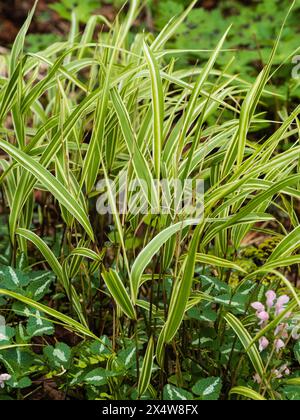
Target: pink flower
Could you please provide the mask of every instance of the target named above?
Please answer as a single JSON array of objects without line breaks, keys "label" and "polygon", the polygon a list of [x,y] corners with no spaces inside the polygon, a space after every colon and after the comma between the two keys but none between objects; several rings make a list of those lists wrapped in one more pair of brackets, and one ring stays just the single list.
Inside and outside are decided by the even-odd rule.
[{"label": "pink flower", "polygon": [[269,319],[269,314],[267,312],[263,311],[258,313],[257,312],[257,316],[260,320],[259,325],[266,324]]},{"label": "pink flower", "polygon": [[274,336],[276,337],[279,336],[279,338],[288,338],[288,331],[287,333],[288,324],[284,323],[278,325],[274,332]]},{"label": "pink flower", "polygon": [[276,315],[279,315],[284,309],[284,305],[288,303],[290,299],[289,298],[287,295],[283,295],[278,298],[275,307],[275,311]]},{"label": "pink flower", "polygon": [[269,342],[267,338],[265,337],[261,337],[259,341],[259,351],[261,352],[267,348],[269,344]]},{"label": "pink flower", "polygon": [[261,384],[262,382],[262,380],[259,374],[257,373],[256,373],[253,378],[254,382],[258,383],[256,384]]},{"label": "pink flower", "polygon": [[4,388],[5,382],[11,379],[11,375],[7,374],[0,374],[0,388]]},{"label": "pink flower", "polygon": [[276,293],[274,291],[270,290],[266,292],[266,296],[267,300],[266,305],[267,303],[268,308],[272,308],[274,305],[274,303],[276,299]]},{"label": "pink flower", "polygon": [[287,304],[290,300],[290,299],[287,295],[284,295],[280,296],[277,300],[277,304],[282,306],[283,305]]},{"label": "pink flower", "polygon": [[251,304],[251,307],[257,311],[258,313],[261,312],[265,311],[265,307],[262,303],[258,302],[255,302]]},{"label": "pink flower", "polygon": [[280,339],[276,339],[275,342],[275,347],[277,352],[278,352],[285,347],[285,343]]},{"label": "pink flower", "polygon": [[272,371],[277,379],[279,379],[283,377],[285,374],[286,376],[290,375],[290,371],[287,365],[288,364],[283,364],[278,370],[276,369]]},{"label": "pink flower", "polygon": [[283,377],[282,373],[278,370],[277,369],[273,371],[274,375],[275,375],[276,379],[279,379]]},{"label": "pink flower", "polygon": [[292,338],[295,340],[299,340],[300,338],[300,326],[295,326],[297,327],[293,328],[292,333]]}]

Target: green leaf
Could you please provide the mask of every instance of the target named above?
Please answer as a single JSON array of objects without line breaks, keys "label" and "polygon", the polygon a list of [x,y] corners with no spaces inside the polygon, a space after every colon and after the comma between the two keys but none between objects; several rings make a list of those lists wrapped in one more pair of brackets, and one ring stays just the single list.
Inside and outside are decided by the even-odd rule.
[{"label": "green leaf", "polygon": [[48,346],[44,348],[44,353],[54,368],[60,368],[62,365],[64,368],[68,368],[70,364],[71,358],[71,349],[67,344],[63,343],[58,343],[54,346],[56,347],[50,346]]},{"label": "green leaf", "polygon": [[143,363],[139,380],[138,389],[139,396],[142,396],[148,388],[151,378],[153,365],[154,351],[154,341],[152,336],[149,341]]},{"label": "green leaf", "polygon": [[218,267],[221,267],[229,269],[234,269],[238,271],[246,273],[245,272],[245,270],[239,266],[239,265],[227,260],[211,255],[209,255],[197,253],[196,258],[196,262],[207,264]]},{"label": "green leaf", "polygon": [[255,345],[249,347],[252,342],[252,339],[249,333],[243,325],[240,320],[230,313],[224,314],[224,318],[230,327],[234,330],[242,344],[248,355],[251,361],[253,366],[258,374],[259,374],[261,378],[264,378],[264,368],[262,360],[257,348]]},{"label": "green leaf", "polygon": [[16,379],[18,378],[14,375],[12,375],[11,379],[8,381],[6,383],[13,388],[20,389],[29,388],[32,384],[32,382],[30,378],[28,377],[24,377],[20,379]]},{"label": "green leaf", "polygon": [[92,240],[94,240],[94,234],[87,215],[78,203],[77,201],[61,183],[48,171],[38,162],[30,156],[8,143],[0,139],[0,148],[6,152],[23,167],[28,171],[51,192],[56,199],[73,215],[84,228]]},{"label": "green leaf", "polygon": [[199,227],[193,232],[193,238],[190,245],[184,268],[184,272],[181,279],[177,279],[174,288],[171,299],[168,316],[164,329],[164,339],[166,343],[169,343],[173,338],[177,332],[182,322],[188,301],[190,295],[195,272],[196,254],[200,238],[199,235]]},{"label": "green leaf", "polygon": [[138,294],[138,290],[141,282],[141,278],[144,271],[151,261],[154,256],[167,241],[174,235],[185,228],[194,225],[198,223],[198,219],[190,219],[178,223],[167,228],[161,232],[144,248],[136,259],[132,267],[131,273],[131,277],[133,293],[133,298],[135,302]]},{"label": "green leaf", "polygon": [[289,386],[285,386],[280,389],[287,399],[293,401],[300,401],[300,394],[299,385],[295,386],[296,385],[287,385]]},{"label": "green leaf", "polygon": [[281,258],[283,258],[291,254],[300,244],[300,226],[296,228],[289,234],[285,237],[283,239],[276,247],[267,261],[267,265],[270,262],[274,262],[274,260]]},{"label": "green leaf", "polygon": [[54,328],[52,323],[45,319],[45,315],[36,309],[35,311],[31,311],[30,317],[27,324],[27,329],[26,327],[27,332],[30,337],[34,337],[54,334]]},{"label": "green leaf", "polygon": [[9,373],[17,376],[18,377],[22,377],[26,371],[30,369],[34,364],[34,356],[24,347],[16,347],[0,351],[0,360],[7,369]]},{"label": "green leaf", "polygon": [[192,123],[197,101],[202,88],[204,84],[210,75],[214,65],[227,36],[230,29],[229,27],[219,42],[217,46],[211,55],[207,63],[202,70],[194,86],[191,96],[190,100],[188,102],[186,111],[184,115],[184,119],[183,124],[178,142],[178,155],[181,156],[188,131]]},{"label": "green leaf", "polygon": [[34,14],[38,1],[39,0],[36,0],[25,22],[19,32],[14,42],[11,53],[10,62],[10,75],[14,71],[19,60],[23,52],[23,50],[25,39],[26,34],[28,30]]},{"label": "green leaf", "polygon": [[241,386],[237,386],[239,387],[235,387],[230,390],[230,395],[234,394],[238,395],[243,396],[249,399],[259,401],[264,401],[265,399],[264,397],[255,391],[247,387]]},{"label": "green leaf", "polygon": [[28,297],[36,300],[37,301],[41,300],[44,296],[50,292],[50,287],[54,280],[54,275],[50,272],[36,272],[33,276],[31,272],[30,279],[30,281],[25,293]]},{"label": "green leaf", "polygon": [[189,14],[194,6],[196,5],[197,1],[198,0],[193,0],[183,13],[181,14],[177,17],[173,17],[159,34],[156,38],[151,47],[153,51],[158,51],[163,48],[163,47],[175,34],[177,30],[185,19],[186,19]]},{"label": "green leaf", "polygon": [[163,132],[164,110],[164,96],[162,82],[161,78],[158,64],[154,55],[148,46],[144,41],[143,47],[146,60],[149,68],[151,80],[151,84],[153,113],[153,125],[154,129],[153,140],[153,156],[156,179],[160,180],[161,162],[161,158],[163,139]]},{"label": "green leaf", "polygon": [[133,367],[136,363],[136,345],[132,344],[123,350],[118,354],[118,360],[127,370]]},{"label": "green leaf", "polygon": [[54,318],[64,325],[69,328],[73,331],[79,334],[82,334],[100,342],[102,341],[86,327],[70,317],[47,306],[14,292],[3,289],[0,289],[0,295],[8,296],[17,300],[33,308]]},{"label": "green leaf", "polygon": [[[130,119],[128,112],[122,99],[119,93],[116,89],[112,89],[111,93],[111,97],[114,108],[118,117],[120,127],[129,153],[131,157],[133,167],[137,178],[140,183],[141,189],[147,202],[151,206],[153,206],[156,211],[159,207],[159,201],[156,192],[156,186],[153,178],[152,173],[147,161],[144,156],[141,149],[138,144]],[[149,193],[153,193],[153,204],[149,197]]]},{"label": "green leaf", "polygon": [[168,384],[164,387],[163,392],[163,399],[166,401],[178,401],[193,400],[193,397],[191,393],[181,388],[179,388],[169,384]]},{"label": "green leaf", "polygon": [[102,276],[108,289],[116,302],[125,314],[131,319],[136,319],[136,315],[134,307],[132,303],[124,285],[117,272],[111,269],[110,271],[102,273]]},{"label": "green leaf", "polygon": [[39,250],[45,258],[55,274],[60,281],[69,299],[76,310],[79,318],[83,325],[87,326],[86,321],[82,312],[82,309],[80,301],[76,291],[73,285],[71,285],[62,267],[52,251],[44,241],[38,236],[35,233],[28,230],[19,228],[17,231],[17,234],[31,241]]},{"label": "green leaf", "polygon": [[23,288],[29,284],[30,280],[29,276],[21,271],[13,268],[12,267],[0,266],[0,287],[5,288],[12,291],[16,291],[20,292]]},{"label": "green leaf", "polygon": [[9,344],[11,339],[14,337],[15,333],[15,329],[3,323],[3,326],[1,321],[2,317],[0,317],[0,348],[4,346]]},{"label": "green leaf", "polygon": [[84,382],[90,385],[99,386],[105,385],[107,382],[109,377],[112,377],[117,375],[117,373],[108,371],[108,370],[101,368],[97,368],[88,373],[84,378]]},{"label": "green leaf", "polygon": [[196,382],[192,389],[193,393],[201,397],[202,400],[218,400],[220,395],[222,384],[221,379],[218,377],[209,377],[211,378],[202,379]]},{"label": "green leaf", "polygon": [[103,357],[110,356],[112,352],[112,344],[110,339],[106,336],[101,336],[101,343],[97,341],[95,341],[90,345],[90,349],[91,351],[94,355]]}]

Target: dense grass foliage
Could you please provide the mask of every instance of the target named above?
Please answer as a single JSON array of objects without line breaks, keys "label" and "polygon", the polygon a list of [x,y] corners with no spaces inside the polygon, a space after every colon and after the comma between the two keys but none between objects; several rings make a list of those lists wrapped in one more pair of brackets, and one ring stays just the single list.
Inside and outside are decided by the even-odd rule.
[{"label": "dense grass foliage", "polygon": [[[125,20],[111,24],[100,16],[90,17],[83,33],[79,33],[75,13],[68,42],[54,44],[39,53],[23,53],[25,38],[34,10],[22,28],[7,59],[7,74],[1,78],[0,107],[1,131],[1,221],[0,309],[5,321],[0,331],[0,361],[5,377],[0,375],[0,398],[29,398],[39,391],[40,384],[50,378],[55,398],[122,399],[152,398],[177,399],[299,399],[299,319],[300,299],[297,287],[300,236],[298,202],[300,196],[299,153],[299,107],[282,107],[273,122],[266,116],[266,101],[281,101],[270,88],[276,69],[273,65],[280,42],[281,31],[265,66],[253,84],[233,73],[229,62],[222,68],[216,66],[217,59],[227,48],[226,40],[231,28],[225,30],[203,65],[183,69],[177,66],[179,54],[165,48],[189,13],[193,5],[169,22],[156,37],[146,33],[131,34],[130,29],[139,11],[138,0],[133,0]],[[162,211],[163,198],[157,180],[165,179],[171,186],[173,180],[204,179],[204,209],[201,219],[177,211],[174,190],[170,190],[168,214]],[[110,180],[119,180],[125,172],[129,179],[142,180],[137,187],[139,196],[148,202],[147,187],[154,192],[156,212],[138,213],[119,211],[114,201]],[[97,199],[102,193],[98,180],[106,191],[108,204],[115,210],[111,215],[97,213]],[[126,198],[129,203],[137,191],[126,190]],[[94,37],[99,23],[103,26],[95,43]]]}]

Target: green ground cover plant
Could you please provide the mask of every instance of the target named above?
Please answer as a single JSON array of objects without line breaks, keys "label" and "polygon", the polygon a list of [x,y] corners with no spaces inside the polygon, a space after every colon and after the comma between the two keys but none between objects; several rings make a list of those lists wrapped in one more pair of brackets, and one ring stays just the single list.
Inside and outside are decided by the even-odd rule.
[{"label": "green ground cover plant", "polygon": [[[114,399],[215,400],[219,399],[296,400],[300,398],[300,298],[298,284],[300,230],[299,225],[299,105],[290,107],[272,87],[278,65],[277,56],[286,21],[278,28],[278,36],[262,70],[253,82],[231,68],[230,61],[220,65],[219,57],[227,50],[231,27],[226,27],[209,52],[207,61],[192,67],[177,66],[177,56],[186,55],[184,48],[175,54],[168,45],[189,17],[195,2],[169,21],[157,35],[143,32],[132,34],[131,28],[142,7],[138,0],[132,0],[125,18],[111,23],[101,16],[90,16],[82,34],[74,12],[68,41],[55,43],[36,53],[24,52],[24,45],[34,8],[23,26],[6,60],[6,73],[0,78],[1,221],[0,264],[0,399],[31,399],[41,395],[54,399]],[[163,199],[158,180],[165,180],[169,186],[173,180],[204,180],[203,213],[195,218],[177,210],[174,190],[170,188],[168,212],[163,212]],[[125,190],[126,202],[134,201],[136,193],[149,203],[148,191],[154,192],[155,212],[122,212],[115,203],[111,180],[118,181],[124,172],[130,180],[140,180],[135,191]],[[113,214],[98,214],[97,203],[103,192],[99,186],[100,179]],[[281,106],[273,121],[268,118],[265,105],[278,100]],[[259,245],[248,246],[252,237],[260,240]],[[296,53],[289,48],[283,61]],[[286,19],[294,13],[292,5]]]}]

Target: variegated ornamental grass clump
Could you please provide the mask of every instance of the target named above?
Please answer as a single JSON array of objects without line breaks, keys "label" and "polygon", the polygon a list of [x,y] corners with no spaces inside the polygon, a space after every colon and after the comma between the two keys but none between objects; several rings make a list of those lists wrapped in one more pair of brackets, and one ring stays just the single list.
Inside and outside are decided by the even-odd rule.
[{"label": "variegated ornamental grass clump", "polygon": [[[36,258],[55,273],[56,281],[48,293],[48,302],[59,293],[66,297],[62,305],[48,305],[23,288],[9,286],[1,281],[1,294],[8,309],[12,299],[28,306],[36,317],[38,312],[78,334],[84,341],[95,340],[106,354],[98,360],[99,366],[82,376],[82,383],[103,391],[102,387],[114,397],[129,397],[132,388],[136,390],[135,397],[194,398],[202,399],[233,398],[237,395],[255,399],[279,399],[285,396],[284,384],[270,376],[268,359],[258,351],[264,337],[281,324],[286,310],[296,319],[300,307],[299,292],[290,281],[289,268],[300,263],[298,251],[300,236],[299,220],[292,205],[299,200],[299,107],[278,112],[276,124],[271,123],[263,112],[265,99],[276,99],[269,86],[274,70],[272,64],[280,38],[276,41],[269,61],[253,85],[230,73],[230,67],[221,70],[216,66],[217,58],[226,47],[226,32],[213,51],[208,52],[207,64],[180,70],[176,61],[180,53],[166,49],[166,44],[186,17],[193,4],[182,15],[171,20],[157,37],[145,33],[129,34],[139,10],[139,1],[132,0],[126,19],[111,24],[101,17],[92,16],[81,34],[74,14],[69,41],[55,44],[37,54],[23,53],[24,42],[34,9],[18,35],[7,60],[7,75],[1,79],[0,106],[1,132],[1,186],[9,213],[8,227],[11,246],[9,266],[15,267],[21,256],[26,261]],[[117,180],[122,170],[156,192],[156,206],[160,208],[162,198],[156,180],[205,180],[204,213],[200,220],[176,213],[171,195],[169,214],[121,214],[115,205],[109,179]],[[279,239],[267,261],[254,272],[247,272],[235,261],[249,233],[256,232]],[[259,331],[250,304],[265,293],[263,279],[271,274],[274,289],[289,296],[287,307]],[[108,202],[116,211],[110,217],[96,213],[97,182],[100,178],[106,182]],[[67,372],[71,351],[51,348],[44,352],[54,367],[63,366]],[[290,386],[299,385],[297,358],[290,348]],[[45,202],[55,210],[47,235],[43,229],[50,214],[42,208]],[[231,272],[237,272],[242,279],[235,288],[228,285]],[[133,351],[122,354],[117,357],[127,339],[134,343]],[[103,328],[112,341],[109,345],[99,333]],[[71,386],[79,383],[80,371],[72,376]],[[59,232],[58,248],[54,246],[53,231]],[[21,340],[11,341],[7,346],[19,346]],[[110,327],[97,314],[110,318]],[[131,375],[126,370],[133,362],[135,370]],[[252,141],[253,133],[259,133],[259,141]],[[140,184],[140,194],[149,199]],[[100,24],[103,28],[94,39]],[[281,147],[289,141],[289,149]],[[253,379],[260,377],[259,386]]]}]

